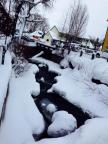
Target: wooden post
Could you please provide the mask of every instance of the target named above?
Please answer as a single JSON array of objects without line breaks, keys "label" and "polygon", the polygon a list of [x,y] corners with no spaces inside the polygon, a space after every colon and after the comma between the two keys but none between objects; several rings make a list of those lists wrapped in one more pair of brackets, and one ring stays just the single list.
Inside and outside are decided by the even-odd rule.
[{"label": "wooden post", "polygon": [[3,45],[2,57],[2,64],[4,64],[4,59],[6,50],[4,46]]},{"label": "wooden post", "polygon": [[2,58],[3,50],[3,46],[0,46],[0,66],[2,63]]}]

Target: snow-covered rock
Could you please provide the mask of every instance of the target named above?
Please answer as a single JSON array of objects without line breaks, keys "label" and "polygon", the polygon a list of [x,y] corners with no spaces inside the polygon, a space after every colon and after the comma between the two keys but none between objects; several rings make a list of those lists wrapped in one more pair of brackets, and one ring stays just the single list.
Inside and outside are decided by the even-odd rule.
[{"label": "snow-covered rock", "polygon": [[98,79],[99,80],[103,83],[104,83],[108,84],[108,62],[104,59],[100,58],[98,59],[94,59],[93,61],[94,65],[93,76],[94,79]]},{"label": "snow-covered rock", "polygon": [[107,144],[108,142],[108,126],[107,122],[108,124],[108,119],[102,118],[93,118],[95,119],[87,120],[85,124],[86,125],[84,125],[78,129],[76,129],[76,131],[66,136],[58,138],[48,139],[44,139],[40,141],[36,142],[36,144]]},{"label": "snow-covered rock", "polygon": [[[90,79],[86,77],[77,69],[72,70],[70,69],[66,69],[62,71],[61,76],[56,77],[57,83],[53,85],[51,89],[50,88],[50,92],[56,91],[58,93],[62,96],[67,100],[73,104],[79,107],[85,112],[89,113],[91,116],[108,117],[108,105],[104,102],[102,101],[106,99],[108,101],[106,97],[107,97],[107,92],[108,88],[107,86],[103,87],[101,84],[100,86],[96,84],[89,80]],[[104,92],[101,91],[104,90]]]},{"label": "snow-covered rock", "polygon": [[101,58],[96,58],[93,60],[90,59],[92,58],[88,55],[84,55],[81,57],[80,58],[78,53],[71,52],[69,55],[64,58],[65,59],[61,61],[61,63],[62,67],[67,68],[69,66],[68,62],[71,62],[73,66],[74,67],[80,71],[84,78],[85,77],[86,79],[90,79],[91,80],[93,78],[99,80],[103,83],[104,83],[108,84],[108,72],[107,74],[108,68],[108,63],[105,59]]},{"label": "snow-covered rock", "polygon": [[62,71],[60,68],[59,64],[53,62],[40,57],[34,56],[34,58],[33,56],[31,60],[34,62],[38,62],[37,61],[43,64],[38,65],[41,67],[44,65],[47,65],[49,69],[49,71],[53,71],[58,73],[59,75]]},{"label": "snow-covered rock", "polygon": [[58,137],[66,135],[72,132],[77,128],[77,124],[76,120],[72,115],[65,111],[57,111],[59,112],[55,112],[52,117],[52,124],[48,127],[48,131],[47,131],[49,136],[56,137]]},{"label": "snow-covered rock", "polygon": [[48,104],[46,108],[47,110],[48,111],[51,113],[54,113],[57,109],[55,105],[53,104],[49,104],[49,106]]},{"label": "snow-covered rock", "polygon": [[66,58],[61,61],[60,64],[61,67],[65,68],[69,67],[68,57],[66,55]]}]

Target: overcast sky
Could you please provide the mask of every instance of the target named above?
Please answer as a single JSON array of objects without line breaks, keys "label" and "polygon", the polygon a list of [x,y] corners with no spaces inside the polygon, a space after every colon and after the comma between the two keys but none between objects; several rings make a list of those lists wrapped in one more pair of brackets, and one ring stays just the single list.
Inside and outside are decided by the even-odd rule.
[{"label": "overcast sky", "polygon": [[[89,16],[88,27],[87,25],[86,35],[85,35],[86,37],[91,36],[93,36],[103,38],[105,34],[106,29],[108,25],[108,22],[106,21],[108,17],[108,0],[82,0],[83,3],[87,5]],[[71,5],[73,0],[56,0],[56,2],[54,4],[54,8],[52,9],[47,11],[47,13],[45,13],[45,15],[49,20],[49,22],[51,26],[56,25],[59,27],[59,26],[63,25],[63,20],[65,19],[67,11],[69,11],[69,9]],[[45,12],[44,10],[43,14]]]}]

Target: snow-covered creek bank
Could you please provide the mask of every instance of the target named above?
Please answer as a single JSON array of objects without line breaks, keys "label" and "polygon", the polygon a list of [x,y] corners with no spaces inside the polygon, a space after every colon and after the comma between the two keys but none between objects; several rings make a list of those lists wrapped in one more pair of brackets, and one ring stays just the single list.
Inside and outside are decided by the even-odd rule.
[{"label": "snow-covered creek bank", "polygon": [[[36,80],[40,85],[40,93],[37,97],[33,96],[35,103],[39,110],[43,115],[46,122],[46,130],[51,123],[51,114],[47,114],[47,111],[42,106],[43,103],[42,102],[48,103],[52,103],[57,107],[57,111],[61,111],[62,110],[66,111],[71,114],[76,118],[77,122],[77,127],[79,127],[84,124],[84,122],[88,119],[90,119],[90,116],[86,113],[85,113],[78,107],[68,101],[62,97],[62,96],[55,92],[48,92],[48,91],[52,86],[52,85],[56,83],[55,77],[59,75],[59,73],[52,71],[50,71],[47,64],[46,65],[38,62],[36,62],[34,63],[38,66],[39,70],[36,74],[35,76]],[[39,139],[50,137],[47,135],[47,131],[46,131],[42,134],[44,135],[41,135]],[[37,135],[36,138],[34,134],[34,139],[35,137],[37,141]]]}]

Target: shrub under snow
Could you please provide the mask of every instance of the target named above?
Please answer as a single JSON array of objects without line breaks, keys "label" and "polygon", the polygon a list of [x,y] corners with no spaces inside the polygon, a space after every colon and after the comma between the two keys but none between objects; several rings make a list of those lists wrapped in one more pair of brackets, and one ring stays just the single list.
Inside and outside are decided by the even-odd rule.
[{"label": "shrub under snow", "polygon": [[47,107],[47,111],[50,111],[48,112],[54,113],[57,109],[55,105],[53,104],[49,104]]},{"label": "shrub under snow", "polygon": [[55,112],[53,115],[52,120],[52,124],[48,127],[48,131],[47,131],[49,136],[56,137],[63,136],[68,134],[72,132],[76,129],[77,125],[76,119],[70,114],[68,112],[64,111],[57,111],[59,112]]}]

